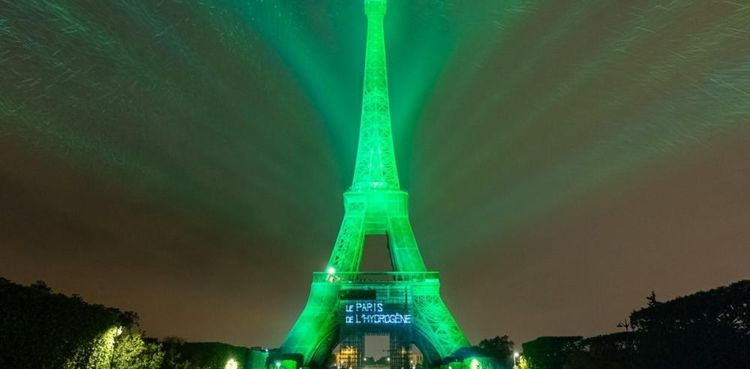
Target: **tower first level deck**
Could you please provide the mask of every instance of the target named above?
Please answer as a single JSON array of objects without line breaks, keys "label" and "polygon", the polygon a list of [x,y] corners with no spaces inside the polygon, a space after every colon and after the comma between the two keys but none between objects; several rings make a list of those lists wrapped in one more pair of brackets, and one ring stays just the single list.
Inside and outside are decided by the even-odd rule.
[{"label": "tower first level deck", "polygon": [[311,367],[324,367],[334,348],[339,344],[348,353],[346,367],[358,368],[363,366],[364,354],[364,337],[372,335],[388,335],[390,340],[389,363],[392,368],[409,368],[410,348],[415,345],[423,355],[426,363],[436,363],[460,348],[468,345],[461,331],[440,297],[439,291],[440,285],[438,272],[358,272],[338,273],[331,271],[314,273],[311,293],[306,307],[291,332],[284,346],[285,352],[303,354],[303,365]]}]

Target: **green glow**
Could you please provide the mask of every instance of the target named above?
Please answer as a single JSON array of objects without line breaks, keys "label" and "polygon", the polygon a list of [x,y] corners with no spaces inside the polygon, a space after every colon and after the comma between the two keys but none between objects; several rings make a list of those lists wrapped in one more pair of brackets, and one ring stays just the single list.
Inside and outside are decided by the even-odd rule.
[{"label": "green glow", "polygon": [[225,369],[238,369],[238,363],[233,359],[229,359],[226,364],[225,367]]},{"label": "green glow", "polygon": [[463,364],[458,366],[461,367],[471,369],[484,369],[493,368],[492,359],[485,357],[469,357],[463,361]]},{"label": "green glow", "polygon": [[296,361],[292,360],[282,360],[281,362],[277,362],[276,366],[278,367],[276,368],[291,369],[296,369],[297,365]]},{"label": "green glow", "polygon": [[[386,0],[365,0],[365,12],[368,20],[364,85],[359,141],[352,187],[344,194],[345,216],[330,259],[325,272],[315,273],[308,303],[281,347],[281,352],[303,354],[305,366],[322,364],[335,345],[345,339],[339,335],[341,322],[337,318],[337,312],[342,311],[343,304],[340,295],[347,291],[375,291],[376,296],[399,296],[413,317],[410,337],[426,357],[433,361],[445,358],[461,347],[470,346],[468,341],[440,297],[438,273],[427,271],[418,248],[408,216],[408,194],[400,188],[393,143],[388,88],[384,31],[384,18],[386,11]],[[392,266],[396,272],[359,273],[365,236],[374,234],[387,234]],[[391,277],[391,281],[375,283],[360,277],[374,275]]]}]

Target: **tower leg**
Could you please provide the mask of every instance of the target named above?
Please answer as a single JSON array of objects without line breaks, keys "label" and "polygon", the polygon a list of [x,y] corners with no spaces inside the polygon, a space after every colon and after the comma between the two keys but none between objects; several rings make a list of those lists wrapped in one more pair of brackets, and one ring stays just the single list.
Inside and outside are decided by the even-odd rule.
[{"label": "tower leg", "polygon": [[364,217],[360,212],[352,211],[351,213],[347,211],[337,238],[328,266],[333,267],[340,272],[349,272],[358,271],[361,260],[364,240]]},{"label": "tower leg", "polygon": [[439,291],[439,282],[435,281],[432,285],[415,287],[413,293],[412,313],[414,329],[414,334],[418,335],[415,341],[431,345],[421,349],[428,352],[434,352],[441,358],[447,357],[460,348],[471,346],[440,296]]},{"label": "tower leg", "polygon": [[389,244],[394,270],[409,272],[414,272],[425,271],[426,269],[411,226],[408,217],[396,217],[388,219],[388,230]]},{"label": "tower leg", "polygon": [[314,283],[311,288],[311,292],[306,306],[285,340],[281,347],[281,353],[287,353],[302,354],[305,362],[303,366],[316,367],[325,367],[325,362],[318,363],[314,360],[325,360],[338,341],[338,325],[334,314],[338,300],[339,286],[335,283]]}]

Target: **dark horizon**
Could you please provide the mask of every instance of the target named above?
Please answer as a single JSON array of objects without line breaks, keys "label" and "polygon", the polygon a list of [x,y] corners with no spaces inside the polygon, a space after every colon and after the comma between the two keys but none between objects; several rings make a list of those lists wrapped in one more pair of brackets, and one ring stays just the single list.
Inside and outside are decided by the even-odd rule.
[{"label": "dark horizon", "polygon": [[[244,346],[278,347],[307,300],[312,272],[325,269],[343,214],[341,194],[351,185],[358,130],[364,54],[364,15],[358,1],[238,2],[227,0],[210,6],[169,2],[120,5],[71,1],[61,5],[0,1],[0,137],[0,275],[24,286],[41,279],[55,291],[140,314],[142,328],[155,337],[177,336],[190,341],[215,341]],[[451,1],[391,2],[386,27],[395,145],[402,185],[410,194],[411,220],[427,268],[441,272],[442,297],[472,343],[506,333],[518,344],[543,336],[593,336],[611,332],[654,291],[661,301],[750,278],[750,76],[745,69],[750,65],[750,10],[736,4],[689,1],[668,7],[657,1],[570,4],[537,0],[518,5],[479,1],[468,4]],[[384,266],[384,252],[373,251],[368,269]]]}]

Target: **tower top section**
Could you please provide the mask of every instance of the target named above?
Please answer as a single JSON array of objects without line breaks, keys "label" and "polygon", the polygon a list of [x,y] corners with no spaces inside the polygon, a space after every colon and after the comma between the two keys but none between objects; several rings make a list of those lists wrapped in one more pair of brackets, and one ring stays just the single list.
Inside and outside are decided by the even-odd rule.
[{"label": "tower top section", "polygon": [[387,0],[365,0],[365,13],[368,17],[371,16],[384,16],[386,13],[387,4]]},{"label": "tower top section", "polygon": [[353,184],[350,191],[359,192],[400,189],[393,142],[389,101],[386,61],[386,54],[383,22],[387,4],[387,0],[364,0],[365,11],[368,21],[362,110],[359,139]]}]

